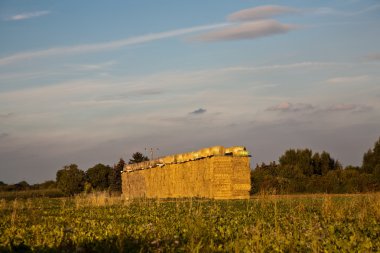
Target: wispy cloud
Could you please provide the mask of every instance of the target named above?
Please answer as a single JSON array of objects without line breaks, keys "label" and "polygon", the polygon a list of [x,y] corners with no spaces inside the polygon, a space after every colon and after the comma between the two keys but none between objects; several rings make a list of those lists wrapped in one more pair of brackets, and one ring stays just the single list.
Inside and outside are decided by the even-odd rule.
[{"label": "wispy cloud", "polygon": [[59,47],[36,51],[17,53],[6,57],[0,58],[0,65],[6,65],[26,60],[31,60],[37,58],[62,55],[75,54],[79,54],[112,50],[118,49],[126,46],[145,43],[157,40],[174,37],[191,33],[203,31],[222,27],[226,25],[226,23],[220,23],[218,24],[206,25],[174,30],[164,32],[148,34],[140,36],[132,37],[121,40],[119,40],[103,43],[99,43],[78,45],[66,47]]},{"label": "wispy cloud", "polygon": [[96,71],[108,68],[118,63],[115,61],[108,61],[106,62],[95,64],[84,64],[68,65],[68,67],[73,69],[77,71]]},{"label": "wispy cloud", "polygon": [[325,106],[321,105],[317,106],[312,104],[300,103],[283,102],[281,103],[267,108],[267,111],[288,112],[305,112],[307,111],[313,114],[316,113],[325,113],[342,112],[346,112],[359,113],[371,111],[373,108],[372,106],[363,104],[349,104],[343,103],[331,105],[329,106],[325,105]]},{"label": "wispy cloud", "polygon": [[6,18],[6,20],[11,21],[16,21],[29,19],[38,17],[50,14],[52,12],[45,10],[41,11],[39,11],[24,13],[17,14]]},{"label": "wispy cloud", "polygon": [[62,67],[58,68],[51,67],[53,68],[46,67],[43,69],[36,71],[32,71],[28,72],[22,69],[17,72],[10,72],[0,73],[0,81],[14,82],[19,81],[31,80],[36,79],[43,79],[49,77],[59,78],[60,77],[73,77],[78,78],[81,74],[91,72],[97,72],[98,76],[102,74],[101,70],[102,71],[106,71],[118,63],[115,61],[105,61],[107,62],[102,62],[90,64],[67,64]]},{"label": "wispy cloud", "polygon": [[363,13],[375,11],[379,9],[380,9],[380,4],[377,4],[370,6],[362,10],[358,11],[359,13]]},{"label": "wispy cloud", "polygon": [[[274,20],[262,20],[254,22],[233,23],[227,22],[179,29],[163,32],[149,34],[113,41],[101,43],[86,44],[63,47],[55,47],[42,50],[22,52],[0,58],[0,66],[7,65],[27,60],[32,60],[38,58],[65,55],[91,53],[117,49],[131,45],[140,44],[162,39],[174,37],[192,33],[223,28],[214,32],[206,33],[195,38],[200,41],[236,40],[237,39],[250,39],[282,33],[285,33],[298,27],[296,25],[284,24]],[[228,19],[234,21],[241,21],[254,20],[276,16],[283,14],[296,12],[299,10],[288,7],[280,6],[262,6],[255,8],[244,10],[231,14]],[[40,12],[27,13],[16,15],[9,18],[9,20],[20,20],[49,14],[49,11],[38,11]],[[87,67],[92,68],[95,66],[88,66]]]},{"label": "wispy cloud", "polygon": [[193,111],[188,114],[195,115],[204,114],[207,110],[202,108],[200,108],[198,109]]},{"label": "wispy cloud", "polygon": [[371,111],[373,108],[371,106],[359,104],[337,104],[327,108],[325,111],[330,112],[343,112],[345,111],[357,113]]},{"label": "wispy cloud", "polygon": [[358,83],[365,82],[369,80],[369,76],[367,75],[362,75],[358,76],[353,76],[337,77],[326,80],[327,83],[334,84],[354,83]]},{"label": "wispy cloud", "polygon": [[350,11],[338,10],[328,7],[322,7],[311,10],[309,11],[317,15],[328,15],[345,16],[349,17],[350,16],[354,16],[361,15],[376,11],[379,9],[380,9],[380,4],[376,4],[367,7],[360,10],[354,11]]},{"label": "wispy cloud", "polygon": [[380,53],[371,53],[373,54],[369,54],[364,57],[366,59],[364,60],[373,61],[380,61]]},{"label": "wispy cloud", "polygon": [[326,68],[336,66],[345,66],[349,65],[345,63],[331,62],[295,62],[297,63],[281,64],[266,65],[258,66],[240,66],[228,67],[219,69],[219,71],[226,72],[231,72],[250,71],[262,71],[283,70],[289,69],[308,68]]},{"label": "wispy cloud", "polygon": [[[199,82],[198,77],[202,77],[202,81],[206,82],[209,78],[226,74],[234,73],[265,72],[276,70],[282,71],[294,69],[318,69],[344,67],[349,67],[353,64],[340,62],[294,62],[296,63],[266,65],[234,66],[218,68],[212,68],[189,72],[183,72],[179,71],[171,72],[169,76],[178,76],[183,80],[188,80],[190,85],[193,82]],[[64,66],[64,68],[60,68],[59,70],[46,68],[44,70],[32,72],[26,72],[24,71],[20,72],[0,73],[0,81],[15,81],[37,79],[49,77],[71,76],[78,79],[78,74],[82,72],[106,70],[118,63],[114,61],[107,61],[107,62],[92,64],[72,64]],[[164,78],[170,78],[166,74]],[[153,84],[157,80],[152,80]],[[162,78],[162,72],[159,77]]]},{"label": "wispy cloud", "polygon": [[273,17],[291,13],[296,13],[301,11],[297,9],[284,6],[273,5],[269,5],[267,6],[261,6],[253,8],[246,9],[233,13],[226,18],[230,21],[246,21],[262,19],[267,19]]},{"label": "wispy cloud", "polygon": [[286,33],[299,27],[299,26],[291,24],[283,24],[270,18],[281,15],[300,12],[300,10],[284,6],[274,5],[268,5],[266,6],[260,6],[243,10],[233,13],[227,17],[227,20],[231,22],[226,26],[214,31],[207,32],[198,36],[195,36],[194,40],[207,42],[218,41],[250,39],[255,39],[261,37],[273,35],[282,33]]},{"label": "wispy cloud", "polygon": [[297,28],[297,26],[288,24],[283,24],[277,21],[273,20],[261,20],[253,22],[242,23],[230,25],[217,30],[208,32],[195,37],[196,40],[201,41],[209,42],[216,41],[237,40],[246,39],[253,39],[261,37],[273,35],[282,33],[286,33]]},{"label": "wispy cloud", "polygon": [[268,108],[267,109],[268,111],[272,111],[289,112],[293,112],[306,111],[314,109],[314,106],[310,104],[299,103],[295,104],[288,102],[284,102]]},{"label": "wispy cloud", "polygon": [[0,119],[4,119],[9,118],[15,115],[13,114],[15,113],[7,113],[3,114],[0,114]]},{"label": "wispy cloud", "polygon": [[0,139],[4,139],[10,136],[9,135],[8,133],[7,133],[0,133]]},{"label": "wispy cloud", "polygon": [[340,11],[337,10],[329,7],[318,7],[320,8],[313,9],[308,11],[312,13],[310,14],[321,15],[340,15],[344,16],[351,15],[353,14],[351,13]]},{"label": "wispy cloud", "polygon": [[163,89],[153,88],[139,88],[141,89],[132,90],[127,92],[117,93],[119,94],[107,95],[101,96],[95,99],[95,102],[101,102],[122,101],[128,99],[145,97],[146,96],[152,96],[159,95],[163,93]]}]

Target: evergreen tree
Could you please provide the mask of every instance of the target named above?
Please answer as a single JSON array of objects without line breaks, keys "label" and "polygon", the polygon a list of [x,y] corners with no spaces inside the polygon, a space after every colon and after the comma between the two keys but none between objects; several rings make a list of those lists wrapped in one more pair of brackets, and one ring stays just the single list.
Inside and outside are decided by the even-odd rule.
[{"label": "evergreen tree", "polygon": [[129,164],[139,163],[145,161],[149,161],[148,157],[144,156],[143,154],[139,152],[135,152],[132,156],[132,159],[129,160]]},{"label": "evergreen tree", "polygon": [[120,194],[122,190],[121,171],[123,171],[125,164],[125,162],[121,157],[118,163],[114,165],[113,169],[110,171],[109,178],[109,187],[110,191],[115,192],[119,192]]},{"label": "evergreen tree", "polygon": [[363,172],[372,174],[377,166],[380,166],[380,137],[379,140],[374,144],[374,148],[372,150],[370,149],[364,154],[363,159],[362,168]]}]

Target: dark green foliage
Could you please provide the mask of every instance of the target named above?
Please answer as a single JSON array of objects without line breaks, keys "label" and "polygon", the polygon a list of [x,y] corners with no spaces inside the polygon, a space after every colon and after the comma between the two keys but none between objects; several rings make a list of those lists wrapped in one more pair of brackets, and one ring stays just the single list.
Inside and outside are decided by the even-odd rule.
[{"label": "dark green foliage", "polygon": [[335,170],[342,168],[338,161],[336,161],[330,157],[330,154],[324,151],[323,151],[321,155],[318,153],[313,154],[311,150],[307,149],[299,149],[295,150],[291,149],[286,151],[284,155],[279,158],[280,166],[284,168],[284,167],[288,167],[291,171],[298,171],[295,173],[301,174],[305,176],[318,175],[325,175],[331,170]]},{"label": "dark green foliage", "polygon": [[0,191],[23,191],[28,190],[32,188],[26,181],[22,181],[20,182],[15,184],[11,184],[9,185],[5,184],[0,186]]},{"label": "dark green foliage", "polygon": [[313,174],[313,168],[311,160],[312,155],[312,151],[308,149],[300,150],[296,150],[290,149],[285,152],[285,154],[280,157],[279,160],[281,167],[290,167],[290,169],[298,171],[298,173],[301,173],[305,175],[309,175]]},{"label": "dark green foliage", "polygon": [[121,193],[121,171],[123,171],[125,164],[125,162],[121,157],[118,163],[114,165],[113,169],[110,171],[109,178],[109,188],[111,192],[117,192]]},{"label": "dark green foliage", "polygon": [[86,172],[86,181],[91,184],[91,185],[94,190],[101,191],[108,189],[109,185],[109,176],[111,172],[111,167],[99,163],[93,167],[88,169]]},{"label": "dark green foliage", "polygon": [[50,188],[52,189],[30,189],[22,191],[0,191],[0,199],[10,200],[21,199],[42,198],[56,198],[63,197],[64,195],[60,190],[55,188]]},{"label": "dark green foliage", "polygon": [[325,152],[313,154],[310,149],[299,150],[289,149],[279,159],[279,165],[274,162],[268,165],[264,164],[257,166],[255,170],[251,172],[252,192],[257,193],[263,191],[265,192],[278,193],[347,193],[366,192],[380,190],[380,165],[374,169],[375,173],[371,174],[365,173],[357,167],[349,166],[343,170],[341,164],[332,158],[329,153]]},{"label": "dark green foliage", "polygon": [[30,186],[26,181],[22,181],[20,182],[16,184],[15,183],[16,190],[27,190],[31,187]]},{"label": "dark green foliage", "polygon": [[75,164],[71,164],[71,165],[66,166],[65,165],[63,169],[57,171],[56,178],[58,188],[66,195],[72,196],[74,194],[82,192],[84,188],[85,178],[85,173],[81,170],[77,168],[79,167]]},{"label": "dark green foliage", "polygon": [[371,151],[371,149],[366,152],[363,157],[362,170],[366,173],[373,173],[376,167],[380,165],[380,137],[379,139],[374,145],[374,147]]},{"label": "dark green foliage", "polygon": [[57,185],[55,181],[53,180],[50,180],[46,181],[44,183],[38,184],[33,185],[34,188],[39,189],[53,189],[57,188]]},{"label": "dark green foliage", "polygon": [[345,167],[345,170],[354,170],[359,171],[362,169],[360,168],[362,167],[349,165]]},{"label": "dark green foliage", "polygon": [[137,152],[132,155],[132,159],[129,160],[129,164],[132,164],[141,162],[145,161],[149,161],[148,157],[144,156],[142,153],[138,152]]},{"label": "dark green foliage", "polygon": [[46,181],[43,183],[39,183],[31,185],[29,185],[26,181],[22,181],[18,183],[8,185],[4,183],[2,185],[0,182],[0,192],[14,192],[35,191],[49,189],[53,189],[58,190],[56,189],[57,187],[56,182],[52,180],[48,180],[50,181]]}]

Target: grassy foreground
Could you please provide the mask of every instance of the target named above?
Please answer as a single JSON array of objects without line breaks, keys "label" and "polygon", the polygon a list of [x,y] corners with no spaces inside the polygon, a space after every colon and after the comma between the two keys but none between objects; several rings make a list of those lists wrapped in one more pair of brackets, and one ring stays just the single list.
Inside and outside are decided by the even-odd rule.
[{"label": "grassy foreground", "polygon": [[380,252],[380,194],[334,195],[285,196],[281,197],[263,195],[246,201],[214,201],[198,200],[176,201],[143,200],[130,202],[114,197],[99,194],[84,197],[53,199],[44,198],[8,201],[0,200],[0,252],[142,252],[298,252]]}]

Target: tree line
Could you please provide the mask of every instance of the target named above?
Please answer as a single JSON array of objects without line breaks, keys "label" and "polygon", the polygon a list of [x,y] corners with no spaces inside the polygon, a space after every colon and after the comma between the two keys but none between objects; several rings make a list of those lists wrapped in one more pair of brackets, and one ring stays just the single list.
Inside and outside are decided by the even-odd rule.
[{"label": "tree line", "polygon": [[[67,165],[62,169],[57,171],[56,178],[57,187],[66,195],[70,196],[82,192],[88,193],[92,191],[108,191],[112,193],[121,193],[122,189],[121,173],[123,170],[126,163],[121,157],[119,162],[112,167],[100,163],[90,168],[86,171],[80,170],[76,164]],[[149,160],[148,158],[139,152],[135,152],[132,156],[128,163],[131,164]]]},{"label": "tree line", "polygon": [[0,182],[0,191],[3,192],[9,191],[9,192],[13,191],[17,191],[36,190],[41,190],[52,189],[56,189],[56,182],[53,180],[49,180],[42,183],[38,183],[30,185],[29,183],[25,181],[21,181],[15,184],[7,184],[1,181]]},{"label": "tree line", "polygon": [[[361,166],[353,166],[349,165],[344,168],[339,161],[332,158],[328,152],[316,153],[309,149],[289,149],[279,158],[278,162],[272,162],[268,164],[263,163],[251,171],[251,194],[263,192],[268,192],[281,194],[300,193],[352,193],[361,192],[380,191],[380,138],[375,143],[373,148],[364,153]],[[75,164],[66,165],[56,173],[56,181],[50,180],[40,184],[30,185],[27,182],[23,181],[16,184],[8,185],[0,181],[0,191],[14,191],[29,190],[54,189],[58,188],[63,194],[68,196],[83,192],[100,191],[108,191],[114,193],[121,193],[121,172],[125,165],[125,161],[121,158],[113,167],[99,163],[88,169],[86,171],[82,170]],[[132,156],[128,163],[130,164],[150,160],[139,152],[135,152]]]},{"label": "tree line", "polygon": [[[50,180],[40,184],[29,185],[25,180],[18,183],[8,185],[1,181],[0,182],[0,192],[10,192],[25,191],[38,190],[59,189],[64,195],[69,196],[82,192],[101,191],[108,191],[115,194],[121,194],[121,173],[126,163],[121,157],[118,162],[112,166],[106,165],[100,163],[93,166],[85,171],[80,169],[77,164],[66,165],[56,173],[56,181]],[[135,152],[132,156],[128,163],[130,164],[150,160],[145,156],[139,152]]]},{"label": "tree line", "polygon": [[282,194],[295,193],[352,193],[361,192],[380,191],[380,139],[374,145],[374,149],[369,149],[363,156],[362,166],[348,166],[344,168],[339,161],[332,158],[330,154],[324,151],[321,153],[314,153],[309,149],[289,149],[280,157],[278,163],[274,162],[258,165],[251,173],[252,193],[267,192],[273,192]]}]

